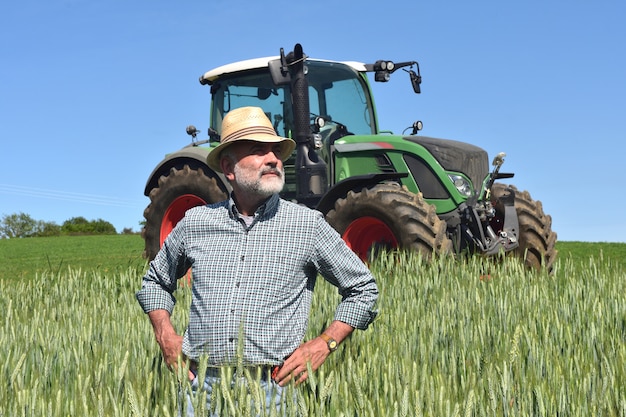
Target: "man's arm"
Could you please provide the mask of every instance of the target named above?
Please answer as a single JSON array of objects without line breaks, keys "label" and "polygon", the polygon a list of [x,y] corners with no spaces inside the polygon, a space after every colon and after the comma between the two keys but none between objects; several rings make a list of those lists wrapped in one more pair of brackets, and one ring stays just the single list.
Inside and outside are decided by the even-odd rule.
[{"label": "man's arm", "polygon": [[[319,336],[300,345],[284,362],[274,380],[282,386],[286,385],[292,378],[296,378],[296,384],[303,382],[308,378],[307,363],[311,362],[311,367],[313,371],[317,370],[324,362],[331,352],[326,341],[320,336]],[[353,327],[340,321],[335,320],[330,325],[323,333],[334,339],[339,344],[353,332]]]},{"label": "man's arm", "polygon": [[[318,234],[315,240],[317,256],[315,260],[317,270],[328,281],[339,289],[342,299],[335,312],[335,319],[323,333],[332,338],[339,344],[352,333],[354,329],[366,329],[376,316],[374,308],[378,295],[378,289],[373,276],[365,265],[346,245],[339,235],[324,219],[320,213],[316,230]],[[296,383],[300,383],[308,379],[307,364],[309,361],[313,371],[317,370],[323,363],[331,352],[326,341],[321,337],[317,337],[300,345],[285,361],[277,375],[274,379],[282,386],[288,383],[292,378],[296,378]]]},{"label": "man's arm", "polygon": [[178,357],[182,354],[182,342],[183,338],[177,334],[171,322],[169,311],[162,309],[149,311],[148,315],[153,328],[156,340],[160,347],[165,361],[170,368],[177,366]]},{"label": "man's arm", "polygon": [[[181,360],[183,360],[182,349],[183,338],[177,334],[171,322],[170,315],[167,310],[159,309],[148,312],[148,316],[153,328],[156,340],[161,349],[163,357],[168,367],[173,370],[177,367],[179,356]],[[193,380],[193,373],[189,372],[189,378]]]}]

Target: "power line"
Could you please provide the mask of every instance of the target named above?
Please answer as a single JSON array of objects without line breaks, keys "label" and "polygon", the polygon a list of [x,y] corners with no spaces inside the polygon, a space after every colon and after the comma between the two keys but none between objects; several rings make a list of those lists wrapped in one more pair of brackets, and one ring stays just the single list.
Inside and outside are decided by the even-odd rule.
[{"label": "power line", "polygon": [[0,184],[0,193],[57,200],[75,202],[98,205],[136,208],[145,205],[145,202],[137,200],[130,200],[114,197],[91,194],[72,192],[21,186],[6,184]]}]

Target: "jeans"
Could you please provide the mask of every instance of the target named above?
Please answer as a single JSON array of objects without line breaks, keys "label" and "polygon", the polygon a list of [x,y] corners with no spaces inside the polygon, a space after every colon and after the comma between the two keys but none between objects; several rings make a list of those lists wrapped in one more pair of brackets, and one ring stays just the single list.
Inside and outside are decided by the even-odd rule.
[{"label": "jeans", "polygon": [[[241,416],[241,410],[247,408],[251,410],[250,415],[268,416],[273,415],[279,416],[286,415],[285,407],[290,401],[283,397],[287,391],[287,387],[281,387],[266,374],[256,378],[256,373],[249,374],[244,376],[236,375],[230,370],[226,370],[221,374],[219,368],[208,368],[203,383],[201,387],[198,374],[188,386],[181,386],[179,393],[178,417],[194,417],[196,409],[202,407],[206,412],[206,416],[216,417],[225,416]],[[249,407],[238,403],[237,398],[249,398],[251,402]],[[232,380],[225,386],[222,381],[222,374]],[[295,407],[296,394],[294,390],[290,406]],[[202,394],[206,395],[206,404],[200,404],[201,398],[197,398]],[[261,409],[260,401],[264,401],[264,409]],[[215,400],[217,404],[211,404],[211,400]],[[273,406],[277,411],[270,410]],[[255,410],[262,410],[257,414]]]}]

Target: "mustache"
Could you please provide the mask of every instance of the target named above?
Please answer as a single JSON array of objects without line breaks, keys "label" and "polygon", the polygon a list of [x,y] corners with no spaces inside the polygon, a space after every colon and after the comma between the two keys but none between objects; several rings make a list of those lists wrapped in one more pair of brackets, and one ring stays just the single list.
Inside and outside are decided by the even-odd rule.
[{"label": "mustache", "polygon": [[278,177],[282,179],[284,175],[284,171],[274,167],[269,167],[271,168],[266,168],[261,171],[260,173],[260,177],[266,174],[274,174],[278,176]]}]

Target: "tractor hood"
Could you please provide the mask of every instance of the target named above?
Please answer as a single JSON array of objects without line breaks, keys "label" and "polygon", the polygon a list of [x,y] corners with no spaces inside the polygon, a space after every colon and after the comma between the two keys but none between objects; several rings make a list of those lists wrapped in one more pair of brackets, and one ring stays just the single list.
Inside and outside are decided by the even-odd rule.
[{"label": "tractor hood", "polygon": [[458,172],[462,172],[470,178],[473,184],[475,189],[480,189],[483,180],[489,171],[489,166],[488,153],[480,147],[466,143],[452,140],[435,138],[423,136],[406,136],[404,139],[422,146],[427,149],[445,170]]}]

